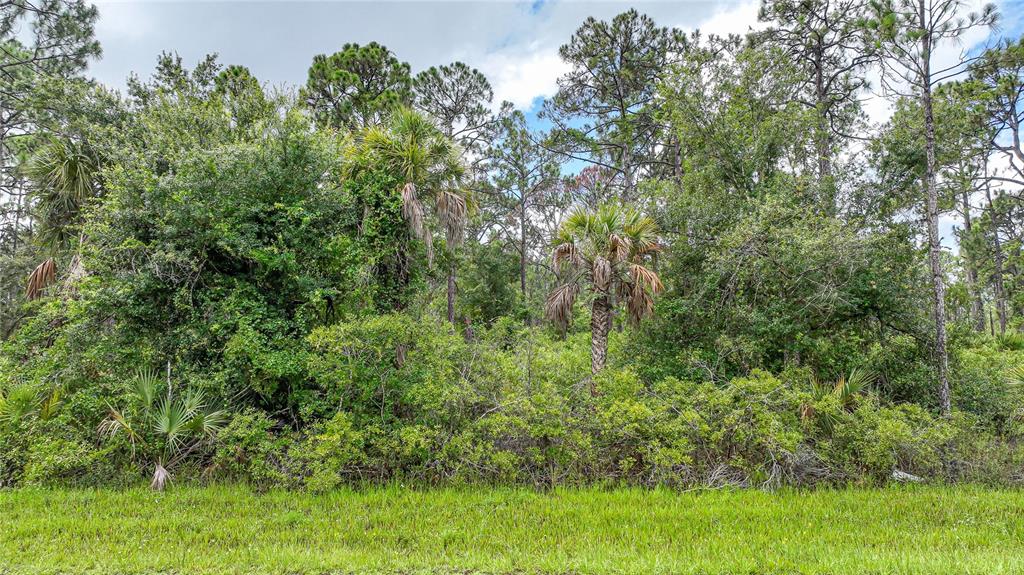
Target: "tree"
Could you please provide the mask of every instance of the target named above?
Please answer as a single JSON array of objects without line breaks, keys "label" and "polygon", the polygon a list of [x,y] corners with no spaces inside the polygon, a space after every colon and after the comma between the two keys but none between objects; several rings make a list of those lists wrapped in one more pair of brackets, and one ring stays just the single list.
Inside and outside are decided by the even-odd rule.
[{"label": "tree", "polygon": [[527,294],[527,270],[532,244],[539,235],[535,229],[533,213],[551,200],[552,190],[558,183],[559,166],[553,153],[536,144],[526,124],[525,116],[517,110],[504,116],[498,121],[497,136],[488,153],[489,165],[493,174],[494,186],[501,203],[506,204],[510,222],[500,224],[503,234],[518,252],[520,289],[525,301]]},{"label": "tree", "polygon": [[[445,136],[460,145],[463,151],[472,154],[471,165],[476,166],[484,157],[482,148],[492,117],[487,105],[493,100],[493,89],[484,75],[461,62],[456,62],[450,65],[430,68],[420,73],[414,78],[415,106],[435,120]],[[456,261],[451,261],[448,266],[447,283],[447,305],[449,321],[454,322],[456,283]],[[470,176],[476,176],[476,170],[472,170]]]},{"label": "tree", "polygon": [[[70,247],[74,240],[73,232],[80,223],[81,211],[88,201],[98,196],[101,190],[99,183],[100,161],[97,154],[86,143],[67,138],[53,138],[36,151],[25,166],[24,171],[33,183],[33,196],[36,200],[34,212],[38,222],[38,239],[46,247],[51,256],[37,266],[29,276],[27,294],[29,300],[41,297],[43,289],[56,280],[56,266],[55,257]],[[70,279],[76,279],[84,274],[79,257],[75,256],[72,263]]]},{"label": "tree", "polygon": [[865,23],[872,39],[872,45],[879,55],[883,73],[883,84],[890,93],[900,94],[908,86],[920,104],[924,126],[925,146],[925,172],[923,178],[926,199],[925,212],[933,290],[933,312],[935,328],[934,352],[939,380],[938,397],[943,414],[949,415],[952,409],[948,373],[945,297],[945,282],[941,259],[941,239],[939,235],[939,193],[937,175],[936,143],[933,92],[937,85],[962,71],[965,63],[962,58],[949,67],[934,69],[934,51],[945,42],[957,39],[970,29],[993,24],[997,17],[994,7],[988,4],[980,14],[971,14],[964,18],[959,15],[964,3],[960,0],[883,0],[871,2],[872,18]]},{"label": "tree", "polygon": [[[447,250],[451,253],[462,242],[467,214],[467,204],[463,181],[465,170],[457,147],[426,116],[407,108],[400,108],[394,111],[387,125],[371,127],[363,132],[361,148],[351,170],[355,173],[369,169],[384,169],[398,177],[401,183],[397,193],[401,196],[402,215],[409,227],[411,234],[425,243],[429,262],[433,263],[433,231],[420,197],[427,196],[432,200],[433,211],[444,230]],[[454,284],[448,283],[448,320],[454,324]]]},{"label": "tree", "polygon": [[971,82],[976,87],[979,104],[987,114],[992,136],[991,147],[1008,161],[1007,173],[990,179],[1024,187],[1024,135],[1021,128],[1024,123],[1024,36],[1015,42],[1007,40],[997,48],[986,51],[980,59],[971,66]]},{"label": "tree", "polygon": [[555,96],[545,103],[541,116],[554,124],[552,141],[548,145],[569,158],[601,166],[614,171],[621,176],[623,200],[635,200],[635,185],[643,169],[665,163],[658,153],[662,140],[656,117],[658,80],[665,71],[675,44],[675,35],[666,28],[657,26],[651,18],[631,9],[606,22],[588,18],[558,53],[573,69],[558,80],[558,90]]},{"label": "tree", "polygon": [[432,67],[417,74],[413,80],[414,104],[417,109],[435,119],[443,133],[462,147],[464,151],[479,152],[487,134],[486,128],[491,124],[493,117],[488,107],[493,98],[493,90],[487,78],[477,70],[461,62],[455,62],[449,65]]},{"label": "tree", "polygon": [[[653,312],[653,296],[664,289],[659,276],[647,266],[660,249],[655,222],[632,208],[607,204],[594,211],[578,209],[565,221],[555,241],[553,260],[555,267],[564,270],[563,283],[549,294],[545,309],[547,318],[563,329],[571,322],[575,300],[583,288],[589,289],[593,296],[591,311],[591,370],[594,375],[603,369],[606,363],[612,294],[625,303],[629,318],[636,323]],[[595,384],[591,380],[591,393],[596,394]]]},{"label": "tree", "polygon": [[[16,278],[0,277],[0,284],[5,288],[0,297],[0,324],[6,323],[7,308],[18,303],[24,279],[22,263],[35,260],[34,253],[25,258],[21,252],[32,247],[26,242],[34,224],[31,190],[18,164],[30,150],[36,135],[43,139],[65,130],[59,118],[68,103],[52,86],[64,86],[84,70],[89,60],[100,55],[100,46],[92,35],[98,16],[97,8],[81,0],[41,0],[37,2],[10,0],[0,5],[0,248],[5,261],[1,275],[14,274]],[[39,277],[50,276],[41,269]]]},{"label": "tree", "polygon": [[309,70],[307,82],[300,92],[300,98],[305,101],[318,125],[354,130],[380,124],[396,106],[407,104],[411,101],[411,91],[412,81],[408,64],[398,60],[392,52],[384,46],[372,42],[364,46],[352,43],[345,44],[341,50],[329,56],[316,55]]},{"label": "tree", "polygon": [[832,181],[834,157],[859,109],[857,95],[868,83],[862,75],[857,75],[873,58],[873,53],[861,49],[864,30],[858,25],[865,12],[865,0],[764,0],[758,19],[778,24],[761,36],[782,47],[786,56],[796,62],[803,75],[803,81],[796,96],[799,101],[813,111],[816,119],[814,138],[818,177],[823,196],[821,200],[825,209],[836,210]]}]

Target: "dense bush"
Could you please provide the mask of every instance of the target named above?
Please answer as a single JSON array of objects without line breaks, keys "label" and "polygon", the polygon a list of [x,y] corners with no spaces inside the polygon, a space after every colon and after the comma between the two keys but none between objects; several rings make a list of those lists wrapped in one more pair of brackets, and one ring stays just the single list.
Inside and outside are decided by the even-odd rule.
[{"label": "dense bush", "polygon": [[[727,485],[767,487],[829,483],[883,483],[897,470],[935,481],[1020,482],[1022,451],[1016,447],[1012,416],[997,430],[984,417],[962,412],[947,421],[914,404],[890,404],[870,388],[839,395],[831,382],[813,385],[806,369],[790,369],[777,376],[761,371],[726,381],[692,381],[669,377],[650,383],[640,378],[623,355],[622,336],[612,338],[612,366],[596,377],[597,396],[590,395],[588,345],[586,334],[571,334],[563,341],[541,330],[502,320],[470,342],[445,325],[399,313],[349,320],[316,330],[308,338],[301,378],[309,381],[295,417],[241,407],[219,431],[216,442],[201,448],[192,462],[175,473],[180,480],[245,481],[257,486],[328,490],[339,485],[398,480],[417,483],[517,483],[544,487],[558,484]],[[147,467],[131,457],[124,442],[101,441],[96,432],[102,412],[70,426],[26,411],[17,422],[7,417],[0,431],[7,447],[2,460],[6,484],[94,483],[147,475]],[[62,400],[65,407],[81,403],[82,390]],[[1009,394],[1004,407],[1008,412],[1022,405]],[[962,353],[984,354],[988,347]]]}]

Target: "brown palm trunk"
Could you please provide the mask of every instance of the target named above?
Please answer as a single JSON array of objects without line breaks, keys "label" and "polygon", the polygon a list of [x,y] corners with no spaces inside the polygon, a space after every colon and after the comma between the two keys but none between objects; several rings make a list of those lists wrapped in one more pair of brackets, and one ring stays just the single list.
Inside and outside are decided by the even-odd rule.
[{"label": "brown palm trunk", "polygon": [[[601,294],[594,299],[592,306],[591,332],[591,344],[592,374],[596,374],[605,367],[607,355],[607,346],[609,329],[610,308],[607,295]],[[591,380],[591,393],[596,396],[596,386]]]}]

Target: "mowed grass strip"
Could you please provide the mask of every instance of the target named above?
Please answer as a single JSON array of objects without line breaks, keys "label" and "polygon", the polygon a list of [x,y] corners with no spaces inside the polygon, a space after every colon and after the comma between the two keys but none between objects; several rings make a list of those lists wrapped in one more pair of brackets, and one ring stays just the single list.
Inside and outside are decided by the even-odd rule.
[{"label": "mowed grass strip", "polygon": [[975,488],[904,488],[767,493],[758,491],[566,490],[544,493],[511,489],[412,490],[393,487],[317,495],[280,492],[257,495],[242,487],[174,488],[163,494],[142,490],[25,490],[0,492],[0,574],[64,573],[83,574],[177,573],[181,574],[416,573],[739,574],[967,574],[1024,573],[1024,492]]}]

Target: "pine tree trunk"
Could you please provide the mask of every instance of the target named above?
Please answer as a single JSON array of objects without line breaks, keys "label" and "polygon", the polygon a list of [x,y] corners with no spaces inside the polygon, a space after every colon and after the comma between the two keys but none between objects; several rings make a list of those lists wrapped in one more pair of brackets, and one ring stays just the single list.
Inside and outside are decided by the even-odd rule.
[{"label": "pine tree trunk", "polygon": [[[938,392],[940,407],[943,415],[949,415],[951,411],[951,395],[948,377],[948,359],[946,329],[945,284],[941,261],[941,243],[938,226],[939,222],[938,191],[936,178],[935,131],[932,99],[930,66],[931,50],[931,37],[926,33],[922,38],[923,53],[921,59],[924,68],[921,80],[921,95],[924,114],[926,153],[925,183],[926,191],[926,215],[928,234],[930,268],[933,286],[933,311],[935,328],[934,353],[939,381]],[[922,1],[921,10],[922,28],[926,29],[924,18],[924,6]]]},{"label": "pine tree trunk", "polygon": [[521,292],[525,304],[527,293],[527,262],[526,229],[526,211],[525,201],[523,201],[520,207],[520,260],[519,264],[520,284]]},{"label": "pine tree trunk", "polygon": [[[979,287],[977,266],[971,253],[961,244],[960,248],[964,264],[968,293],[971,300],[971,320],[977,333],[985,333],[985,321],[982,297]],[[964,192],[961,196],[961,204],[963,215],[965,237],[970,237],[973,225],[972,218],[970,212],[969,192]]]},{"label": "pine tree trunk", "polygon": [[[607,295],[601,294],[596,297],[592,305],[591,332],[591,340],[592,374],[596,374],[604,368],[606,363],[609,326],[609,304]],[[596,388],[591,381],[591,392],[596,396]]]},{"label": "pine tree trunk", "polygon": [[1007,322],[1007,305],[1005,288],[1003,282],[1004,256],[1001,241],[999,237],[999,233],[998,222],[992,200],[991,192],[987,183],[986,185],[986,195],[988,206],[989,214],[993,230],[993,242],[994,260],[993,283],[996,307],[1000,326],[1000,334],[1005,333]]},{"label": "pine tree trunk", "polygon": [[822,194],[820,200],[830,214],[835,211],[835,200],[832,182],[831,133],[827,113],[828,100],[825,85],[823,56],[821,47],[815,52],[815,91],[817,122],[815,142],[818,166],[818,184]]}]

